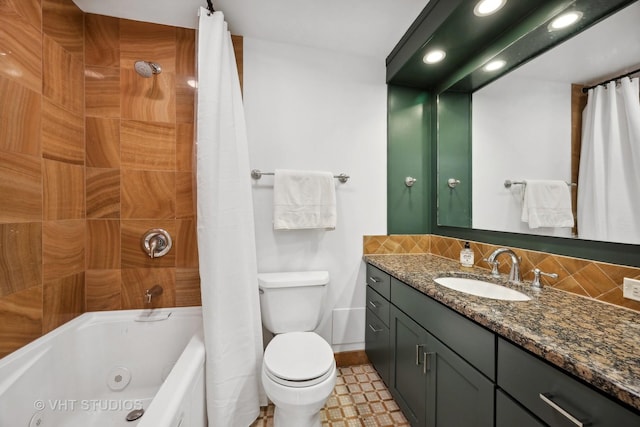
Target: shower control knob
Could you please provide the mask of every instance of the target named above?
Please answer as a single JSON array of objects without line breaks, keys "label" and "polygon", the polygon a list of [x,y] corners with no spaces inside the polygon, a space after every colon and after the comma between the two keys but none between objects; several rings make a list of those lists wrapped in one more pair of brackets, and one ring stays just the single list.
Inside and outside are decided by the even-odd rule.
[{"label": "shower control knob", "polygon": [[172,246],[172,239],[169,233],[165,230],[160,228],[151,229],[146,232],[142,239],[142,248],[148,255],[152,259],[164,256],[168,253]]}]

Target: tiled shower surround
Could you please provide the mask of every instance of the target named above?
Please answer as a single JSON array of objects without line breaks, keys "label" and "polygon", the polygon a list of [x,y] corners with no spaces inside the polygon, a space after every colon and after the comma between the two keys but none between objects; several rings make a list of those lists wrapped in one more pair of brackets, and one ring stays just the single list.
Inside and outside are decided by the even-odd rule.
[{"label": "tiled shower surround", "polygon": [[[142,308],[144,289],[158,283],[164,287],[164,294],[155,301],[156,306],[200,305],[197,251],[192,196],[192,154],[194,114],[194,78],[195,31],[82,13],[70,0],[0,0],[0,215],[0,358],[85,311]],[[165,258],[151,260],[140,248],[140,239],[147,228],[165,227],[174,238],[174,247]],[[163,73],[147,80],[136,74],[132,65],[137,59],[160,63]]]},{"label": "tiled shower surround", "polygon": [[[640,312],[640,302],[622,298],[622,286],[624,277],[640,279],[640,268],[630,267],[569,257],[522,249],[512,248],[521,259],[521,270],[524,280],[531,281],[533,277],[532,270],[537,267],[546,272],[558,274],[558,279],[550,279],[545,277],[541,279],[544,285],[590,298],[635,310]],[[465,241],[454,238],[432,235],[392,235],[388,236],[365,236],[363,242],[364,254],[415,253],[427,253],[457,260]],[[484,261],[498,246],[471,241],[470,244],[475,254],[475,268],[489,269]],[[501,260],[500,272],[508,275],[511,263],[507,256]]]}]

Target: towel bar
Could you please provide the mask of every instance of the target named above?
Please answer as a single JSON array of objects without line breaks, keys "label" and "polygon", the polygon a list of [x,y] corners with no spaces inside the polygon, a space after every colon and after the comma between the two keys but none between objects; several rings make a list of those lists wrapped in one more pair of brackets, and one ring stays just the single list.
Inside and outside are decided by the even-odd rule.
[{"label": "towel bar", "polygon": [[[527,183],[524,181],[512,181],[507,179],[507,180],[504,181],[504,186],[505,188],[509,188],[513,185],[523,185]],[[567,183],[568,186],[576,187],[578,185],[575,183]]]},{"label": "towel bar", "polygon": [[[253,169],[251,172],[251,177],[254,179],[259,180],[264,175],[273,175],[276,173],[270,172],[263,172],[258,169]],[[336,178],[342,183],[346,183],[350,177],[350,176],[347,175],[343,173],[333,177]]]}]

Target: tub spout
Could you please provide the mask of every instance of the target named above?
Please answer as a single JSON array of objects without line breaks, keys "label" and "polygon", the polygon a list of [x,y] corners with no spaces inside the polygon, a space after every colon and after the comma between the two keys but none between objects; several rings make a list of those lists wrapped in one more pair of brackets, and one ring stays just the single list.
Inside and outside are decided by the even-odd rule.
[{"label": "tub spout", "polygon": [[146,290],[144,296],[145,294],[146,302],[147,304],[151,304],[153,296],[154,297],[160,296],[163,292],[163,288],[159,285],[156,285],[151,288]]}]

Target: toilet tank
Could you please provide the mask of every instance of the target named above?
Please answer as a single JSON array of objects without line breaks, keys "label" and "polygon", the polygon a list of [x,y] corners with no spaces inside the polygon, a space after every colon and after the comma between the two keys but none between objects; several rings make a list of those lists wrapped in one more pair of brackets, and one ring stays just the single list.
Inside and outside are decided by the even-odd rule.
[{"label": "toilet tank", "polygon": [[298,331],[313,331],[319,324],[322,314],[323,303],[326,286],[329,281],[329,273],[325,271],[306,271],[300,272],[258,273],[258,278],[260,293],[260,301],[262,321],[264,327],[274,334]]}]

